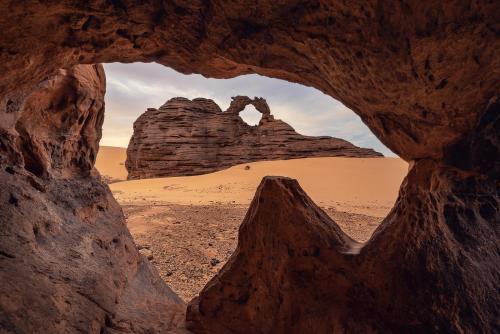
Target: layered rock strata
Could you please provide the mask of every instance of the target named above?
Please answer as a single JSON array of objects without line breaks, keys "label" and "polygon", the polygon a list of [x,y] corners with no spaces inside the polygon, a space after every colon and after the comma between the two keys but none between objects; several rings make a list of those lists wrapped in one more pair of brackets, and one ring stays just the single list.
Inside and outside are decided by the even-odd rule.
[{"label": "layered rock strata", "polygon": [[[320,137],[304,136],[299,134],[289,125],[283,121],[274,119],[264,98],[251,99],[245,96],[238,96],[233,98],[229,107],[224,113],[213,100],[198,98],[193,100],[177,97],[168,101],[158,109],[150,108],[134,122],[134,132],[128,147],[126,164],[129,179],[202,174],[212,172],[240,164],[254,161],[333,156],[360,157],[379,157],[383,155],[373,150],[358,147],[342,139],[324,136]],[[239,114],[249,104],[253,104],[262,115],[258,126],[250,126],[242,120]]]},{"label": "layered rock strata", "polygon": [[[74,65],[107,62],[154,61],[183,72],[221,78],[254,73],[312,86],[337,99],[354,111],[382,142],[412,166],[392,211],[358,254],[347,254],[334,224],[316,216],[317,210],[309,202],[299,203],[295,199],[304,197],[292,187],[270,191],[277,196],[271,207],[262,188],[246,218],[240,250],[192,305],[188,314],[192,331],[209,333],[252,332],[312,327],[331,332],[465,332],[499,333],[500,232],[499,155],[500,148],[499,1],[491,1],[309,1],[157,1],[28,1],[4,0],[0,6],[0,88],[0,259],[1,263],[0,326],[4,331],[17,333],[48,332],[52,333],[116,331],[141,333],[170,327],[176,299],[146,288],[143,278],[158,276],[134,262],[136,250],[127,246],[132,255],[123,255],[130,239],[121,215],[105,186],[90,176],[92,136],[75,135],[76,148],[53,155],[32,150],[60,151],[37,144],[38,130],[45,125],[47,136],[57,138],[73,132],[71,123],[53,123],[54,114],[25,119],[25,133],[16,130],[26,97],[62,68],[72,71]],[[46,221],[39,216],[56,214],[62,219],[49,219],[49,226],[61,226],[63,234],[50,234],[47,244],[36,238]],[[267,284],[278,301],[251,289]],[[162,317],[153,311],[151,295],[164,305]],[[62,91],[60,101],[73,100],[75,91]],[[124,236],[116,252],[110,235]],[[300,213],[300,222],[291,215],[275,216],[282,211]],[[274,245],[259,230],[267,225]],[[302,249],[317,240],[319,251]],[[135,296],[133,303],[122,303],[120,297]],[[71,118],[71,109],[62,109],[59,115]],[[277,240],[276,231],[284,231],[285,242]],[[288,259],[299,254],[305,258],[297,263]],[[35,156],[46,156],[47,162],[32,161]],[[263,313],[254,300],[262,300]],[[78,271],[90,274],[83,278]]]}]

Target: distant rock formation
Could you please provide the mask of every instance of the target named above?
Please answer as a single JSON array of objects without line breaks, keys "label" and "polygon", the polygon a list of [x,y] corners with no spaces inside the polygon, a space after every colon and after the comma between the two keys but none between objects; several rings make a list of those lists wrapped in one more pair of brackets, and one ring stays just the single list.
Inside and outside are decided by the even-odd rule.
[{"label": "distant rock formation", "polygon": [[[128,146],[126,166],[129,179],[135,179],[187,175],[195,175],[213,172],[239,164],[253,161],[334,156],[361,157],[379,157],[383,155],[373,150],[358,147],[345,140],[326,136],[317,137],[305,136],[298,133],[288,124],[273,117],[266,101],[262,98],[251,99],[245,96],[235,96],[227,110],[223,112],[215,102],[209,99],[199,98],[191,100],[180,97],[171,99],[158,109],[150,108],[138,118],[134,125],[134,133]],[[251,104],[263,115],[258,126],[250,126],[242,120],[239,114],[246,106]]]}]

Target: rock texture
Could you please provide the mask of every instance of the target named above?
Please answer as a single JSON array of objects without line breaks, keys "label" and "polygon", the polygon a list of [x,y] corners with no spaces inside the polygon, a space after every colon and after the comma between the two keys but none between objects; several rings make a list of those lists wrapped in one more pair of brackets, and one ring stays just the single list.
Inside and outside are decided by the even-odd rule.
[{"label": "rock texture", "polygon": [[[154,295],[170,306],[173,298],[132,288],[140,270],[132,243],[128,248],[132,255],[123,255],[129,237],[118,209],[104,186],[90,176],[92,142],[58,155],[35,153],[33,147],[58,153],[57,149],[38,146],[37,129],[48,124],[47,136],[72,133],[70,123],[51,124],[57,112],[25,120],[26,134],[17,131],[27,97],[63,67],[72,71],[73,65],[112,62],[155,61],[183,72],[222,78],[254,73],[310,85],[337,99],[355,111],[380,140],[412,165],[393,210],[358,254],[345,254],[347,243],[331,222],[320,225],[314,205],[293,200],[294,212],[301,213],[301,222],[282,212],[290,212],[289,194],[277,191],[275,207],[258,198],[245,222],[247,236],[255,241],[264,220],[270,228],[269,238],[277,238],[272,226],[289,226],[279,245],[256,239],[257,254],[252,254],[242,239],[241,250],[202,293],[189,309],[190,328],[199,332],[221,333],[251,329],[266,334],[273,318],[277,330],[296,324],[298,329],[316,325],[319,332],[395,332],[402,328],[415,332],[499,332],[500,231],[499,187],[500,113],[499,1],[322,1],[160,1],[26,1],[4,0],[0,4],[0,62],[0,171],[1,281],[0,322],[4,331],[95,332],[117,321],[106,321],[106,314],[125,315],[124,305],[144,310],[142,319],[128,314],[129,332],[144,332],[136,322],[160,329],[170,317],[148,316],[149,302],[124,304],[118,296],[134,296],[139,299]],[[300,245],[308,245],[316,239],[322,248],[299,268],[285,258],[284,245],[296,254],[306,254]],[[62,228],[44,244],[35,238],[45,224],[42,215],[62,217],[48,224]],[[270,287],[278,300],[240,290],[254,285],[259,279]],[[117,252],[109,231],[124,231]],[[276,308],[276,303],[297,299],[292,308]],[[32,156],[46,156],[47,162],[32,161]],[[242,260],[252,265],[239,274]],[[257,296],[266,312],[256,308],[254,301]],[[84,248],[93,237],[103,241]],[[327,247],[326,257],[332,263],[319,263]],[[64,92],[62,100],[71,100],[72,92]],[[76,275],[80,268],[89,272],[87,276]],[[272,255],[259,260],[263,249]],[[71,111],[63,108],[61,115],[71,116]],[[294,199],[301,194],[289,187]],[[94,258],[86,256],[95,245]],[[249,277],[248,285],[241,284],[242,277]],[[314,318],[315,313],[329,316]],[[257,217],[254,209],[263,210]]]},{"label": "rock texture", "polygon": [[154,267],[143,257],[139,255],[133,240],[127,229],[121,208],[114,199],[108,187],[102,183],[93,167],[97,153],[104,113],[105,76],[101,65],[81,65],[68,70],[61,70],[37,86],[27,97],[16,121],[15,131],[1,134],[2,146],[0,181],[0,279],[2,290],[0,298],[0,326],[3,333],[97,333],[165,331],[183,323],[184,305],[159,277]]},{"label": "rock texture", "polygon": [[[477,184],[462,185],[458,189],[453,175],[425,163],[412,168],[407,178],[397,206],[377,229],[369,242],[364,245],[353,241],[306,195],[295,180],[275,177],[264,178],[240,228],[237,249],[227,263],[188,306],[188,328],[196,333],[361,333],[372,332],[397,333],[450,333],[495,332],[498,327],[498,319],[487,314],[498,314],[498,296],[492,292],[495,288],[495,282],[486,283],[490,277],[498,278],[497,245],[488,235],[497,233],[495,206],[497,198],[490,196],[480,203],[462,194],[477,191]],[[413,182],[430,171],[432,176],[419,186]],[[470,296],[478,296],[482,302],[470,304]],[[470,225],[475,219],[474,230]]]},{"label": "rock texture", "polygon": [[[1,35],[0,90],[2,94],[1,109],[13,111],[22,102],[25,91],[59,69],[82,63],[155,61],[185,73],[200,73],[206,76],[224,78],[253,73],[279,78],[312,86],[341,101],[356,113],[388,147],[405,159],[441,158],[444,148],[458,140],[466,133],[474,130],[491,98],[497,95],[499,59],[496,55],[500,42],[497,35],[499,5],[496,1],[456,2],[452,3],[409,1],[403,3],[377,2],[347,4],[341,1],[279,1],[259,0],[250,5],[245,1],[234,1],[230,4],[219,0],[182,2],[153,0],[137,2],[128,0],[82,2],[66,0],[62,3],[21,2],[13,0],[5,0],[0,3],[0,11],[8,14],[0,18]],[[2,120],[2,127],[10,126]]]},{"label": "rock texture", "polygon": [[[366,157],[379,157],[383,155],[371,149],[360,148],[344,140],[325,136],[321,137],[304,136],[297,133],[291,126],[280,120],[275,120],[266,101],[262,98],[251,99],[245,96],[238,96],[233,99],[227,111],[223,112],[213,100],[199,98],[192,100],[178,97],[168,101],[158,109],[150,108],[138,118],[134,125],[134,132],[128,147],[126,164],[129,179],[133,179],[200,174],[209,173],[243,163],[257,161],[329,156]],[[258,126],[250,126],[242,120],[239,114],[249,104],[253,104],[262,115]]]}]

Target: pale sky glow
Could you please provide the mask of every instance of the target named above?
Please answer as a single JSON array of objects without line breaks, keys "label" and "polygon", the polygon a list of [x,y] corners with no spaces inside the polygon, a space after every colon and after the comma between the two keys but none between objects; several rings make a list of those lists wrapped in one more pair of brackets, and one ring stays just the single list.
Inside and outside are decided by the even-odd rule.
[{"label": "pale sky glow", "polygon": [[[133,122],[149,107],[157,108],[173,97],[180,96],[192,99],[198,97],[211,98],[224,110],[228,107],[232,96],[241,95],[264,97],[267,101],[275,118],[281,119],[291,125],[298,132],[305,135],[327,135],[345,139],[359,146],[373,148],[387,156],[396,156],[380,142],[362,122],[356,114],[339,102],[315,89],[281,80],[254,75],[246,75],[231,79],[207,79],[200,75],[185,75],[158,64],[153,63],[147,64],[142,63],[126,64],[115,63],[104,65],[107,79],[106,108],[101,145],[126,147],[133,132]],[[252,107],[248,107],[240,114],[247,123],[252,125],[258,123],[260,116]]]}]

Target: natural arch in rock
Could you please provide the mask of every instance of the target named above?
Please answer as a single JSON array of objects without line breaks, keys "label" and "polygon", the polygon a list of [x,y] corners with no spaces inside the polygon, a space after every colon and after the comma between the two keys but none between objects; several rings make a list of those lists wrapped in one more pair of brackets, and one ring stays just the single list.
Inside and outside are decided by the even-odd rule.
[{"label": "natural arch in rock", "polygon": [[[245,96],[236,96],[232,101],[228,109],[223,112],[213,100],[202,98],[189,99],[181,97],[171,98],[159,108],[149,108],[134,121],[134,131],[127,147],[127,158],[125,164],[128,174],[128,179],[135,179],[206,174],[241,164],[258,161],[294,159],[312,157],[331,157],[335,156],[352,157],[381,157],[382,154],[371,149],[358,147],[343,139],[326,136],[315,137],[299,134],[288,124],[281,120],[274,118],[264,97],[251,99]],[[248,105],[257,105],[262,115],[257,126],[251,126],[240,117],[240,113]]]},{"label": "natural arch in rock", "polygon": [[258,126],[263,116],[257,109],[251,105],[246,107],[245,108],[245,109],[238,114],[240,115],[238,115],[247,125],[252,126]]},{"label": "natural arch in rock", "polygon": [[250,105],[254,107],[255,111],[260,114],[260,118],[259,122],[254,125],[257,125],[262,122],[262,120],[270,119],[273,120],[269,106],[264,98],[254,97],[254,99],[250,99],[249,97],[245,96],[237,96],[232,98],[232,100],[226,112],[231,113],[237,114],[242,118],[244,122],[248,124],[248,123],[240,114],[244,111],[246,107]]},{"label": "natural arch in rock", "polygon": [[224,112],[228,113],[239,114],[244,110],[246,106],[250,105],[254,106],[257,111],[262,115],[262,118],[267,118],[271,116],[271,112],[269,107],[265,99],[261,97],[254,97],[254,99],[250,99],[249,97],[245,96],[237,96],[232,98],[229,108]]},{"label": "natural arch in rock", "polygon": [[[406,2],[274,1],[242,2],[204,1],[126,1],[2,2],[0,24],[0,155],[2,191],[0,195],[2,286],[7,287],[0,300],[0,322],[8,331],[29,332],[35,329],[52,332],[85,331],[96,332],[164,330],[177,326],[182,305],[137,254],[118,207],[107,188],[95,178],[92,165],[99,135],[99,92],[91,92],[99,67],[83,66],[79,75],[75,65],[117,61],[155,61],[180,71],[221,78],[254,73],[310,85],[339,100],[356,112],[385,145],[412,164],[394,209],[356,256],[345,234],[324,216],[291,180],[264,179],[242,227],[238,252],[190,306],[189,327],[195,332],[298,332],[313,329],[317,332],[400,332],[499,331],[499,200],[498,187],[499,113],[498,2]],[[29,103],[44,88],[47,104],[42,108]],[[62,88],[56,82],[70,80],[75,85]],[[285,214],[277,216],[269,208],[282,207]],[[263,285],[272,291],[274,299],[259,290]],[[86,115],[79,126],[80,115]]]}]

